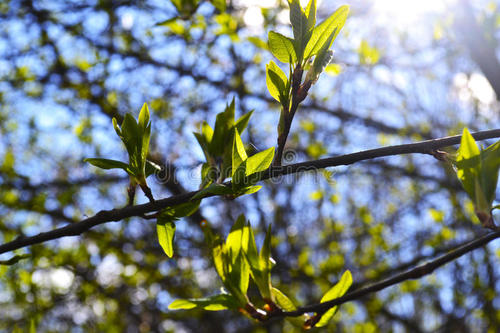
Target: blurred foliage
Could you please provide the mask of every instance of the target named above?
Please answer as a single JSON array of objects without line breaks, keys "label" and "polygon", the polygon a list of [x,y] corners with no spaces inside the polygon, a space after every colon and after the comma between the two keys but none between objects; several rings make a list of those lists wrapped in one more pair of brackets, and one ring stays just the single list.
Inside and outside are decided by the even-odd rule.
[{"label": "blurred foliage", "polygon": [[[0,1],[0,239],[2,243],[72,223],[106,209],[124,206],[128,179],[123,173],[97,172],[82,161],[89,156],[126,160],[119,138],[111,134],[113,116],[121,124],[126,113],[135,113],[147,101],[152,121],[149,158],[166,168],[147,182],[157,199],[199,188],[201,166],[206,160],[193,135],[204,121],[211,123],[234,96],[237,117],[255,110],[241,141],[260,151],[275,144],[280,109],[266,89],[265,65],[273,58],[267,47],[267,35],[270,29],[291,36],[286,1],[226,1],[193,1],[191,9],[165,1],[27,1]],[[260,192],[232,200],[221,198],[205,199],[198,212],[177,223],[173,258],[168,258],[157,241],[155,222],[134,218],[97,227],[79,237],[69,237],[1,255],[0,262],[23,258],[13,265],[0,265],[0,331],[47,332],[83,331],[128,332],[292,332],[301,330],[288,321],[280,320],[259,324],[232,311],[170,311],[167,306],[175,299],[199,298],[218,294],[222,285],[212,264],[201,225],[209,221],[215,232],[226,235],[241,212],[251,221],[257,243],[262,245],[267,227],[272,224],[271,252],[277,263],[272,270],[272,284],[297,304],[315,304],[348,269],[354,282],[350,290],[387,277],[446,252],[452,246],[483,233],[473,205],[449,166],[423,154],[379,159],[345,167],[284,177],[263,183]],[[498,50],[499,5],[489,1],[446,0],[429,8],[419,2],[403,10],[398,2],[349,0],[350,16],[334,48],[333,63],[320,78],[297,113],[283,160],[288,163],[346,153],[379,146],[459,134],[465,125],[472,131],[499,127],[499,107],[495,92],[500,89],[492,79],[500,73],[494,61],[486,66],[474,53]],[[500,331],[498,245],[493,243],[442,268],[422,280],[408,282],[341,306],[324,331],[349,332],[413,331],[417,332]],[[317,6],[320,21],[345,2],[323,2]],[[259,290],[252,282],[247,291],[252,300]],[[482,39],[481,49],[469,43]],[[136,200],[147,202],[142,193]]]}]

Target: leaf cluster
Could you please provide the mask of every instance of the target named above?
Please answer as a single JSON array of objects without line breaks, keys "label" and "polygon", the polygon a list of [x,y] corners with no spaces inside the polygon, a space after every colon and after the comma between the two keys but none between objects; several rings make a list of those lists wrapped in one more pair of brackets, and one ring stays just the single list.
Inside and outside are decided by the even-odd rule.
[{"label": "leaf cluster", "polygon": [[[235,104],[234,100],[226,107],[225,111],[217,115],[214,130],[206,121],[202,125],[201,132],[194,134],[205,155],[206,161],[202,166],[202,182],[201,186],[202,190],[192,199],[196,200],[202,198],[207,194],[226,195],[234,197],[245,194],[249,194],[257,191],[262,187],[253,185],[258,181],[258,177],[250,177],[267,169],[270,165],[274,156],[274,147],[264,150],[249,157],[240,135],[246,128],[253,111],[247,113],[235,121]],[[222,183],[228,177],[232,177],[231,188],[222,184]]]},{"label": "leaf cluster", "polygon": [[476,214],[485,227],[493,228],[495,227],[491,213],[492,209],[497,207],[492,207],[495,196],[500,166],[500,141],[496,142],[485,149],[480,150],[476,142],[466,127],[464,128],[459,149],[458,149],[456,161],[454,163],[457,175],[468,195],[474,204]]},{"label": "leaf cluster", "polygon": [[[225,242],[221,242],[218,236],[214,235],[206,223],[204,230],[208,243],[212,245],[212,254],[214,265],[225,289],[223,293],[209,297],[193,299],[178,299],[170,304],[169,309],[190,309],[199,308],[212,311],[230,309],[237,310],[257,320],[264,321],[283,311],[294,311],[298,309],[291,300],[280,290],[272,286],[271,279],[271,269],[275,262],[271,257],[271,227],[268,228],[262,248],[258,252],[253,231],[249,222],[245,219],[244,215],[240,215],[234,224]],[[338,283],[325,293],[320,302],[325,302],[340,297],[345,294],[352,283],[352,277],[349,271],[346,271]],[[325,326],[338,309],[337,305],[322,313],[318,313],[311,317],[304,316],[303,327],[308,328]],[[265,304],[262,309],[255,307],[250,300],[247,294],[250,278],[255,282],[261,296],[261,302]]]},{"label": "leaf cluster", "polygon": [[154,201],[146,182],[146,178],[157,171],[162,170],[159,166],[152,162],[147,160],[147,156],[149,151],[149,145],[151,134],[151,126],[149,110],[145,102],[140,111],[137,122],[131,114],[127,113],[124,118],[122,125],[118,126],[116,117],[112,121],[115,131],[123,143],[128,153],[129,159],[129,164],[120,161],[101,158],[86,158],[84,161],[103,169],[121,169],[128,173],[130,177],[129,200],[130,205],[133,200],[133,194],[137,185],[140,185],[143,190],[150,200]]},{"label": "leaf cluster", "polygon": [[266,67],[266,83],[271,96],[281,103],[285,110],[289,110],[293,86],[301,84],[302,71],[309,68],[304,86],[308,87],[317,80],[321,73],[331,60],[333,52],[329,50],[345,22],[350,8],[345,5],[340,7],[320,24],[316,25],[316,0],[310,0],[305,9],[301,7],[299,0],[289,0],[291,23],[294,37],[290,38],[274,31],[270,31],[268,37],[269,48],[272,53],[279,61],[290,64],[290,73],[289,78],[272,60]]}]

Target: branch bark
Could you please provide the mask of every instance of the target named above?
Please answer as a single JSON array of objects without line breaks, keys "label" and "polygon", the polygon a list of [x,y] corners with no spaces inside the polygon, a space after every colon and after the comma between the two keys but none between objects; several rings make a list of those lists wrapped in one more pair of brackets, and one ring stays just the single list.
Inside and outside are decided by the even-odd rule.
[{"label": "branch bark", "polygon": [[[0,254],[22,248],[30,245],[37,244],[67,236],[75,236],[79,235],[95,226],[109,222],[117,221],[134,216],[141,216],[145,214],[183,203],[187,202],[200,191],[193,191],[182,194],[176,195],[153,202],[111,210],[102,210],[93,216],[75,223],[30,237],[18,237],[13,241],[0,245]],[[415,143],[391,146],[374,149],[338,156],[277,167],[273,167],[257,175],[259,181],[295,173],[303,172],[343,165],[349,165],[357,162],[381,157],[414,153],[431,154],[437,149],[460,143],[461,135],[423,141]],[[477,132],[472,135],[477,140],[482,140],[500,137],[500,129]],[[205,197],[215,196],[210,194]]]},{"label": "branch bark", "polygon": [[277,312],[270,314],[269,318],[284,317],[288,316],[295,317],[308,313],[318,312],[321,313],[326,311],[331,308],[362,297],[411,279],[418,279],[426,275],[430,274],[436,269],[478,248],[479,248],[500,237],[500,231],[495,231],[487,234],[453,250],[448,253],[437,258],[427,263],[418,266],[408,271],[399,274],[366,287],[356,290],[336,299],[326,302],[307,306],[300,308],[295,311],[285,312]]}]

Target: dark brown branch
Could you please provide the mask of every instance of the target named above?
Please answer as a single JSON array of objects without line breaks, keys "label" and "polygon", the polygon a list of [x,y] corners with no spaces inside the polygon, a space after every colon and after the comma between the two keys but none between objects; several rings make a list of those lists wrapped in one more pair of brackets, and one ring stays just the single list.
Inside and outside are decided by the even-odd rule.
[{"label": "dark brown branch", "polygon": [[478,248],[479,248],[500,237],[500,231],[496,231],[487,234],[481,237],[455,249],[446,254],[441,256],[434,260],[418,266],[408,271],[396,275],[387,279],[349,293],[341,297],[327,302],[306,306],[290,312],[276,312],[270,315],[270,317],[284,317],[288,316],[295,317],[303,315],[305,313],[322,313],[335,306],[354,300],[395,285],[407,280],[414,279],[418,279],[426,275],[430,274],[436,269]]},{"label": "dark brown branch", "polygon": [[[91,217],[75,223],[30,237],[17,238],[13,241],[0,245],[0,254],[28,246],[67,236],[74,236],[79,235],[84,232],[95,226],[109,222],[117,221],[134,216],[143,216],[144,214],[160,210],[164,208],[187,202],[199,191],[193,191],[186,193],[172,196],[167,198],[144,204],[117,209],[100,211],[95,215]],[[314,170],[341,165],[348,165],[357,162],[387,156],[415,153],[431,154],[434,150],[459,143],[461,135],[409,144],[405,144],[374,149],[334,157],[277,167],[273,167],[269,170],[256,175],[258,181],[279,177],[284,175]],[[477,132],[472,135],[477,140],[482,140],[500,137],[500,129]]]}]

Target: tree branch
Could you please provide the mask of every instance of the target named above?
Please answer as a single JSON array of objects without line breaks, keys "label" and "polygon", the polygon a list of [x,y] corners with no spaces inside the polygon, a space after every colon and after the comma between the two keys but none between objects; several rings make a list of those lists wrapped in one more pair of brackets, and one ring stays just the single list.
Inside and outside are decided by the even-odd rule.
[{"label": "tree branch", "polygon": [[500,231],[495,231],[487,234],[481,237],[455,249],[446,254],[439,257],[434,260],[418,266],[408,271],[396,275],[390,278],[360,289],[356,290],[336,299],[326,302],[307,306],[300,308],[295,311],[285,312],[276,312],[269,315],[269,318],[283,317],[287,316],[296,317],[306,313],[322,313],[333,307],[362,297],[400,283],[407,280],[414,279],[418,279],[426,275],[430,274],[436,269],[490,242],[500,237]]},{"label": "tree branch", "polygon": [[[111,210],[102,210],[93,216],[75,223],[30,237],[18,237],[13,241],[0,245],[0,254],[43,242],[68,236],[77,236],[95,226],[108,222],[117,221],[134,216],[142,216],[147,213],[160,210],[168,207],[187,202],[200,191],[194,191],[173,196],[153,202]],[[259,181],[295,173],[303,172],[342,165],[349,165],[359,161],[368,160],[380,157],[415,153],[430,154],[437,149],[460,143],[461,135],[437,139],[423,141],[415,143],[398,145],[379,148],[333,157],[276,167],[272,167],[256,176]],[[482,140],[500,137],[500,129],[477,132],[472,135],[477,140]],[[204,197],[215,196],[208,194]]]}]

